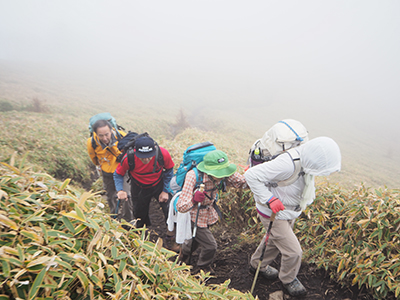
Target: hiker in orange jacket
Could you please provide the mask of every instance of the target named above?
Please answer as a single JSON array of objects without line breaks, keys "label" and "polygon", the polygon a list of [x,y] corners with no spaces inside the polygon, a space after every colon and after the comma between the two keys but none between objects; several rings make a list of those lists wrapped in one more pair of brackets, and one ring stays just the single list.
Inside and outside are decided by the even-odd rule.
[{"label": "hiker in orange jacket", "polygon": [[[131,201],[124,201],[120,203],[116,197],[116,193],[113,174],[118,165],[117,158],[120,153],[121,153],[117,147],[118,143],[117,134],[108,121],[104,120],[97,120],[93,126],[93,136],[87,139],[87,147],[88,153],[92,161],[96,166],[96,167],[101,169],[104,189],[106,190],[107,201],[111,214],[117,216],[119,211],[121,211],[120,216],[129,222],[133,219],[133,211]],[[125,178],[124,183],[124,190],[130,193],[130,187]],[[119,130],[120,136],[126,136],[125,132]]]}]

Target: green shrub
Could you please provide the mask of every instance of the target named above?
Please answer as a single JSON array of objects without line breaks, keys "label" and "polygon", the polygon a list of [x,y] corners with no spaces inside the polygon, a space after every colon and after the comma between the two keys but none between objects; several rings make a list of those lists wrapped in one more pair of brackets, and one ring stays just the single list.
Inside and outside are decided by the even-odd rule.
[{"label": "green shrub", "polygon": [[34,173],[21,162],[18,167],[4,163],[0,164],[0,259],[2,269],[0,276],[0,293],[3,298],[38,299],[255,299],[249,293],[245,294],[228,288],[229,281],[219,285],[205,285],[209,275],[202,272],[197,276],[190,276],[189,266],[179,264],[171,259],[174,253],[162,247],[161,238],[155,244],[148,241],[144,229],[132,229],[128,232],[117,222],[99,209],[99,197],[89,192],[80,192],[70,187],[68,179],[63,182],[56,181],[50,175]]},{"label": "green shrub", "polygon": [[12,111],[14,108],[14,107],[9,101],[5,100],[0,100],[0,112]]},{"label": "green shrub", "polygon": [[327,185],[318,187],[317,198],[303,216],[296,224],[296,231],[305,249],[304,256],[308,258],[308,262],[315,263],[320,267],[331,270],[332,277],[345,284],[358,285],[360,288],[363,284],[374,294],[377,299],[384,299],[389,292],[394,293],[396,297],[400,297],[400,200],[399,191],[394,190],[382,189],[371,191],[364,186],[349,192],[343,191],[339,187]]},{"label": "green shrub", "polygon": [[250,190],[246,190],[230,188],[226,193],[221,193],[221,197],[218,201],[218,205],[220,209],[223,214],[224,221],[231,227],[236,228],[244,232],[250,233],[251,230],[252,234],[257,233],[263,228],[257,217],[257,211],[256,211],[254,199]]}]

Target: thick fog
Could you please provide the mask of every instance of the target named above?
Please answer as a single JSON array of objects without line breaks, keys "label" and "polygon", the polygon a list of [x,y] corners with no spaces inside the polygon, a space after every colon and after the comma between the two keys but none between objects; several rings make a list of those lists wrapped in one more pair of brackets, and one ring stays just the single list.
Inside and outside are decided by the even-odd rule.
[{"label": "thick fog", "polygon": [[43,62],[102,73],[128,87],[144,89],[165,90],[165,97],[189,93],[193,99],[186,98],[182,100],[221,99],[224,103],[239,102],[255,106],[269,102],[294,101],[308,105],[332,104],[359,110],[358,114],[363,114],[365,109],[383,110],[382,106],[387,106],[389,112],[399,108],[400,74],[400,2],[396,1],[174,1],[28,1],[14,1],[0,0],[0,60]]},{"label": "thick fog", "polygon": [[[0,0],[0,62],[17,63],[32,62],[52,66],[58,70],[57,74],[80,74],[100,89],[110,88],[110,92],[122,97],[153,103],[163,102],[178,107],[207,114],[224,111],[252,120],[260,134],[281,118],[294,118],[302,121],[313,135],[327,135],[339,139],[341,134],[355,130],[354,138],[362,140],[366,144],[380,143],[379,153],[398,157],[400,127],[398,123],[400,107],[400,1],[394,1],[214,1],[135,1],[131,0],[87,1]],[[340,141],[348,143],[352,136]]]}]

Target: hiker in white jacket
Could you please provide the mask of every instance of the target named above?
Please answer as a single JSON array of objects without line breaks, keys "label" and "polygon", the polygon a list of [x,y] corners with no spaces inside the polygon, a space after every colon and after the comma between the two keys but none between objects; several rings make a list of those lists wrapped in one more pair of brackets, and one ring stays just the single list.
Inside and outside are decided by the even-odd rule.
[{"label": "hiker in white jacket", "polygon": [[[292,149],[291,151],[296,151],[299,157],[302,170],[296,180],[287,186],[280,186],[276,184],[287,179],[295,172],[295,165],[291,155],[287,151],[272,160],[255,166],[249,169],[245,174],[246,181],[253,193],[259,217],[265,228],[269,226],[269,219],[272,213],[276,213],[276,218],[273,224],[264,257],[261,263],[260,274],[267,279],[279,278],[291,296],[298,296],[306,294],[306,290],[297,277],[301,265],[302,251],[300,244],[292,229],[295,220],[307,206],[311,204],[315,197],[314,177],[319,175],[326,176],[341,169],[341,156],[339,147],[333,140],[327,137],[320,137],[311,140],[306,143]],[[263,250],[264,238],[250,259],[250,272],[255,272]],[[281,264],[279,272],[269,264],[281,253]]]}]

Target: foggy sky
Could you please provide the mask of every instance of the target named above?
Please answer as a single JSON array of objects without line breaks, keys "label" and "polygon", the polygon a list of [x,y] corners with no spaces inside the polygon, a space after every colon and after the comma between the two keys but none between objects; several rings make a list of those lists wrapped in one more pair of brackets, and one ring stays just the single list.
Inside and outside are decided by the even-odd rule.
[{"label": "foggy sky", "polygon": [[[291,115],[301,120],[302,114],[323,120],[328,117],[338,122],[345,122],[370,130],[383,127],[391,133],[390,138],[399,143],[400,127],[397,122],[400,105],[400,1],[269,1],[127,1],[86,1],[0,0],[0,61],[15,62],[34,62],[59,66],[61,70],[82,71],[97,77],[100,84],[106,82],[118,86],[118,90],[167,101],[173,100],[180,105],[194,107],[200,102],[219,109],[238,108],[249,114],[271,108],[274,103],[285,103]],[[278,113],[272,124],[285,116]]]}]

